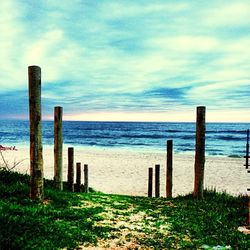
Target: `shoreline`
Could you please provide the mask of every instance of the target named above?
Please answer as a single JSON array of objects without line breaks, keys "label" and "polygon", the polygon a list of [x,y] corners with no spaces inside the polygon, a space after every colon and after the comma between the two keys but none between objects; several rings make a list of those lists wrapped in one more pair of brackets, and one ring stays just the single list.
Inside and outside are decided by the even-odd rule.
[{"label": "shoreline", "polygon": [[[150,151],[136,151],[113,148],[82,148],[74,146],[74,164],[81,162],[83,169],[83,164],[89,164],[89,184],[94,190],[112,194],[119,194],[139,196],[147,196],[148,167],[152,167],[156,164],[160,164],[161,168],[161,196],[165,196],[166,183],[166,153]],[[232,195],[247,194],[247,189],[250,185],[250,180],[247,172],[244,166],[244,158],[237,158],[222,156],[206,156],[204,187],[210,189],[216,188],[219,193],[225,191]],[[184,195],[192,192],[194,183],[194,154],[186,154],[174,153],[173,158],[173,196]],[[23,161],[13,170],[22,173],[29,173],[29,147],[24,147],[14,151],[3,151],[4,156],[11,167],[14,162]],[[53,179],[54,171],[54,150],[53,146],[44,145],[43,149],[44,169],[44,177],[48,179]],[[67,177],[67,149],[68,145],[64,145],[63,156],[63,180],[66,181]],[[82,183],[83,181],[83,173],[82,175]],[[0,159],[1,164],[3,159]]]},{"label": "shoreline", "polygon": [[[166,153],[166,149],[162,150],[163,149],[148,147],[149,148],[142,147],[138,147],[134,146],[130,147],[120,147],[116,146],[112,147],[96,146],[83,145],[63,144],[63,150],[67,150],[67,148],[72,147],[77,150],[92,151],[111,151],[115,152],[142,153],[167,154]],[[205,154],[206,157],[225,158],[231,158],[244,159],[244,155],[233,154],[229,155],[215,154],[209,154],[206,150]],[[173,149],[173,153],[176,155],[190,156],[194,156],[195,154],[195,149],[192,151],[176,151],[177,150]],[[16,147],[16,151],[25,149],[29,151],[29,143],[25,143],[27,144],[14,144],[12,145],[8,144],[7,147]],[[43,150],[53,150],[54,145],[52,144],[44,144],[43,146]]]}]

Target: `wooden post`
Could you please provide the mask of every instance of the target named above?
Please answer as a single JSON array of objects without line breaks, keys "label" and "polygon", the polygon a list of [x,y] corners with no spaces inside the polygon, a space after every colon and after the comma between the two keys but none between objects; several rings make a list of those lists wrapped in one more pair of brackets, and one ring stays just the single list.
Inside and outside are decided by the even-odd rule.
[{"label": "wooden post", "polygon": [[152,193],[153,183],[153,168],[149,168],[148,171],[148,197],[152,197]]},{"label": "wooden post", "polygon": [[63,158],[62,157],[63,148],[62,129],[62,111],[63,113],[62,107],[55,107],[54,110],[54,177],[55,187],[60,190],[63,190],[62,165]]},{"label": "wooden post", "polygon": [[28,66],[29,92],[29,107],[30,129],[30,174],[31,178],[30,185],[30,198],[33,199],[42,200],[44,193],[44,186],[43,175],[44,177],[43,168],[43,162],[42,141],[41,108],[41,68],[37,66]]},{"label": "wooden post", "polygon": [[155,197],[159,197],[160,195],[160,166],[161,165],[157,164],[155,166]]},{"label": "wooden post", "polygon": [[76,163],[76,192],[80,192],[81,190],[81,163]]},{"label": "wooden post", "polygon": [[172,189],[173,183],[172,183],[173,165],[173,140],[167,140],[167,171],[166,176],[167,174],[166,183],[166,197],[172,197]]},{"label": "wooden post", "polygon": [[246,160],[246,164],[245,165],[247,170],[249,166],[249,128],[247,131],[247,135],[246,150],[246,157],[245,155]]},{"label": "wooden post", "polygon": [[67,179],[68,183],[68,189],[73,192],[74,192],[74,149],[73,147],[69,147],[68,150],[68,181]]},{"label": "wooden post", "polygon": [[205,161],[205,112],[206,108],[203,106],[199,107],[197,107],[197,111],[196,130],[196,141],[195,162],[195,172],[194,191],[193,195],[195,198],[202,199],[203,197],[204,175]]},{"label": "wooden post", "polygon": [[247,220],[247,224],[250,228],[250,195],[248,195],[248,211]]},{"label": "wooden post", "polygon": [[84,164],[84,192],[87,193],[89,192],[88,179],[88,165],[86,164]]}]

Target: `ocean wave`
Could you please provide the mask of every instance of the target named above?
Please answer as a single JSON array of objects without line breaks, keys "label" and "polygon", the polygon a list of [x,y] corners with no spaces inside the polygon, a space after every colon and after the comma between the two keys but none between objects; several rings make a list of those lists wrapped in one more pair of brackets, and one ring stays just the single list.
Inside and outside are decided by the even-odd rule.
[{"label": "ocean wave", "polygon": [[208,134],[212,133],[210,134],[219,134],[217,133],[221,134],[223,133],[224,134],[246,134],[246,131],[244,130],[206,130],[207,135]]},{"label": "ocean wave", "polygon": [[153,139],[163,139],[167,137],[163,135],[158,135],[142,134],[134,134],[132,135],[128,134],[124,134],[119,137],[124,138],[143,138],[148,139],[146,138]]},{"label": "ocean wave", "polygon": [[177,130],[174,130],[168,129],[170,130],[164,130],[164,132],[171,133],[186,133],[190,131]]},{"label": "ocean wave", "polygon": [[186,135],[182,136],[178,136],[179,139],[186,140],[195,140],[195,135]]},{"label": "ocean wave", "polygon": [[234,136],[216,136],[215,139],[223,140],[228,141],[241,141],[242,139],[242,138]]}]

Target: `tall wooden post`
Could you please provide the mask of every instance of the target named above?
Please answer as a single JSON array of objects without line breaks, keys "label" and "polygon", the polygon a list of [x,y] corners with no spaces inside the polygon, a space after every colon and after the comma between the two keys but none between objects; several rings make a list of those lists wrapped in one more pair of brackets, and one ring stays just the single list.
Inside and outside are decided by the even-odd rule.
[{"label": "tall wooden post", "polygon": [[67,175],[68,189],[73,192],[74,192],[74,149],[73,147],[69,147],[68,150],[68,177]]},{"label": "tall wooden post", "polygon": [[81,163],[77,162],[79,163],[76,163],[76,192],[80,192],[81,190],[80,191],[81,187]]},{"label": "tall wooden post", "polygon": [[55,187],[60,190],[63,190],[62,166],[63,160],[62,156],[63,148],[62,128],[62,115],[63,111],[62,107],[55,107],[54,110],[54,177]]},{"label": "tall wooden post", "polygon": [[152,190],[153,186],[152,188],[153,184],[153,168],[149,168],[148,171],[148,197],[152,197]]},{"label": "tall wooden post", "polygon": [[167,174],[166,183],[166,196],[168,197],[172,197],[172,190],[173,182],[172,184],[173,167],[173,140],[167,140],[167,171],[166,176]]},{"label": "tall wooden post", "polygon": [[247,130],[247,134],[246,149],[246,157],[245,155],[246,160],[246,164],[245,165],[247,170],[249,166],[249,129]]},{"label": "tall wooden post", "polygon": [[195,198],[202,199],[203,197],[204,176],[205,160],[205,112],[206,108],[203,106],[199,107],[197,107],[197,111],[196,130],[196,141],[195,162],[195,171],[194,190],[193,195]]},{"label": "tall wooden post", "polygon": [[30,129],[30,174],[31,178],[30,185],[30,198],[35,199],[42,200],[44,192],[44,186],[43,175],[44,177],[43,168],[43,160],[42,145],[41,110],[41,68],[37,66],[28,66],[29,92],[29,107]]},{"label": "tall wooden post", "polygon": [[160,166],[161,165],[157,164],[155,166],[155,197],[159,197],[160,195]]},{"label": "tall wooden post", "polygon": [[89,186],[88,181],[88,165],[86,164],[84,164],[84,192],[87,193],[89,192],[89,187],[88,184]]},{"label": "tall wooden post", "polygon": [[247,224],[250,228],[250,195],[248,195],[248,211],[247,220]]}]

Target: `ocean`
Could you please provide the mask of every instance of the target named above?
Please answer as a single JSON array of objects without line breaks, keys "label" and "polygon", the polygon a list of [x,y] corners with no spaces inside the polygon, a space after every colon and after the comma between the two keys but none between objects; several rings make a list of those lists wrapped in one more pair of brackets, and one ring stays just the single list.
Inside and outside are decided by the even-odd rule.
[{"label": "ocean", "polygon": [[[195,123],[183,123],[153,122],[97,122],[63,121],[63,133],[64,147],[71,146],[78,147],[107,148],[121,149],[137,151],[149,151],[166,152],[166,140],[173,140],[174,152],[177,153],[194,154],[195,146]],[[245,155],[246,135],[246,130],[250,128],[250,123],[206,123],[206,154],[217,156],[231,156],[242,157]],[[17,120],[0,120],[0,144],[4,146],[29,147],[29,122]],[[54,126],[52,121],[44,121],[42,125],[43,135],[43,146],[53,145],[53,134]]]}]

